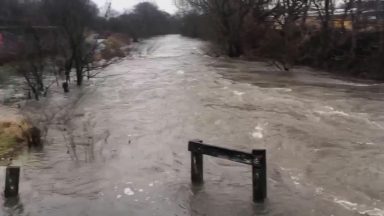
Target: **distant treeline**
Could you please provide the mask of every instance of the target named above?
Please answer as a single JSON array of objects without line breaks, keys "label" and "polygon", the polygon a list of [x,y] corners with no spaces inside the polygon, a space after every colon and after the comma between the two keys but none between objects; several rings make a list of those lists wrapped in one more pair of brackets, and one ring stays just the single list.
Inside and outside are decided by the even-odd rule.
[{"label": "distant treeline", "polygon": [[[119,49],[120,44],[126,45],[133,41],[157,35],[179,32],[176,18],[159,9],[154,4],[146,2],[139,3],[131,11],[111,17],[100,13],[98,7],[90,0],[0,0],[0,64],[10,64],[18,74],[24,77],[31,96],[37,99],[47,94],[47,91],[52,84],[47,81],[47,77],[64,77],[63,89],[67,92],[73,72],[78,86],[82,85],[84,77],[89,78],[93,77],[90,73],[94,61],[100,61],[100,56],[106,56],[105,60],[109,60],[115,56],[122,57],[123,55]],[[103,40],[107,42],[102,45],[101,53],[95,53],[100,49],[100,44]]]},{"label": "distant treeline", "polygon": [[[50,56],[56,56],[51,62],[57,62],[57,70],[64,73],[68,83],[71,71],[75,71],[78,85],[81,85],[83,78],[89,69],[96,46],[88,41],[90,36],[97,35],[99,40],[113,33],[123,34],[135,41],[140,39],[158,35],[176,33],[211,41],[222,53],[231,57],[245,56],[251,59],[269,60],[282,69],[287,70],[298,64],[346,73],[350,75],[384,80],[384,0],[214,0],[174,0],[180,10],[177,14],[171,15],[158,9],[156,5],[149,2],[141,2],[132,9],[120,14],[101,14],[96,5],[90,0],[0,0],[0,34],[6,35],[15,32],[14,28],[21,27],[15,35],[27,35],[22,44],[23,50],[18,57],[25,60],[33,56],[45,59],[48,51]],[[44,28],[49,33],[43,40],[41,33]],[[34,69],[42,70],[43,66],[32,65]],[[0,39],[0,56],[2,48]]]},{"label": "distant treeline", "polygon": [[384,0],[344,0],[340,1],[330,0],[177,0],[179,7],[185,9],[182,18],[181,30],[183,34],[194,37],[205,38],[218,44],[227,55],[232,57],[245,56],[258,59],[268,59],[282,69],[288,70],[294,64],[307,65],[328,70],[345,73],[350,75],[378,79],[384,79]]}]

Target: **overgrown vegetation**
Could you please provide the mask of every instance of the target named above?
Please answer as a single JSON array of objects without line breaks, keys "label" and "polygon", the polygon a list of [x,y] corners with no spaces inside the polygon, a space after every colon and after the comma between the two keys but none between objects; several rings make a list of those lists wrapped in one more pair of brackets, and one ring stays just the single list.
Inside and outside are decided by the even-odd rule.
[{"label": "overgrown vegetation", "polygon": [[[244,55],[249,57],[268,59],[281,69],[288,70],[295,64],[302,64],[368,78],[384,79],[384,0],[344,0],[343,2],[330,0],[201,0],[177,0],[178,5],[185,10],[182,25],[184,35],[210,39],[220,45],[228,56],[235,57]],[[201,21],[202,19],[210,21],[207,22]],[[207,32],[211,32],[208,37]]]},{"label": "overgrown vegetation", "polygon": [[180,10],[177,14],[171,15],[158,9],[156,5],[148,2],[139,3],[133,9],[122,14],[111,15],[108,11],[102,15],[92,0],[32,0],[28,1],[10,0],[1,0],[0,5],[0,32],[1,36],[0,63],[16,62],[15,71],[24,78],[31,96],[36,99],[46,95],[51,86],[63,80],[64,90],[68,90],[72,77],[76,77],[76,84],[81,86],[85,77],[92,78],[91,69],[101,66],[93,62],[109,61],[127,54],[127,45],[142,38],[171,33],[180,33],[186,36],[200,38],[211,41],[222,49],[225,54],[231,57],[245,56],[250,58],[267,59],[283,70],[288,70],[295,64],[307,65],[325,69],[343,72],[356,76],[379,79],[384,79],[384,0],[345,0],[341,1],[329,0],[174,0]]},{"label": "overgrown vegetation", "polygon": [[32,134],[30,133],[32,126],[24,120],[23,120],[16,118],[16,119],[11,122],[12,121],[1,121],[0,124],[0,157],[10,154],[22,146],[23,145],[17,145],[23,143],[24,141],[30,144],[28,138],[32,136]]},{"label": "overgrown vegetation", "polygon": [[111,16],[107,13],[103,15],[91,0],[32,0],[28,1],[12,0],[2,0],[0,4],[0,64],[16,62],[14,69],[20,75],[24,77],[29,91],[29,95],[37,100],[41,97],[46,95],[50,87],[55,83],[59,84],[59,80],[63,78],[63,86],[66,93],[73,76],[78,86],[82,85],[84,77],[94,77],[89,71],[101,65],[93,66],[95,61],[107,61],[127,55],[126,46],[140,39],[162,34],[177,33],[179,19],[165,12],[158,9],[156,5],[148,2],[143,2],[136,5],[133,10],[119,15]]},{"label": "overgrown vegetation", "polygon": [[17,144],[17,140],[13,137],[7,134],[1,134],[0,132],[0,156],[2,156],[9,153],[13,147]]}]

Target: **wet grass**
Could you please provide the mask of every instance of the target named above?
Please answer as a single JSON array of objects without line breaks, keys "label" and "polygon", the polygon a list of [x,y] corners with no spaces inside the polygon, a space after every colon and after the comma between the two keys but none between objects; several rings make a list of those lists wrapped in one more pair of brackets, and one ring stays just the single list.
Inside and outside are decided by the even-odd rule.
[{"label": "wet grass", "polygon": [[9,65],[3,65],[5,66],[0,66],[0,86],[14,80],[15,79],[11,79],[16,75],[16,73],[13,67]]},{"label": "wet grass", "polygon": [[0,122],[0,158],[6,158],[10,157],[16,153],[23,147],[22,143],[24,142],[23,134],[23,130],[24,131],[31,127],[30,126],[25,120],[20,120],[15,118],[13,121],[6,121]]},{"label": "wet grass", "polygon": [[11,153],[14,149],[18,143],[16,138],[11,136],[7,134],[2,134],[0,131],[0,157],[4,157],[3,156]]}]

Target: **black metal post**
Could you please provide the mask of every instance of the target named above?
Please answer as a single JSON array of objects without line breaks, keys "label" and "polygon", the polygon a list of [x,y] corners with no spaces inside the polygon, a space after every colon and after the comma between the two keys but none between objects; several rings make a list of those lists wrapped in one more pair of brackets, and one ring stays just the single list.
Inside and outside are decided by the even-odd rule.
[{"label": "black metal post", "polygon": [[266,164],[266,150],[253,150],[252,153],[254,157],[252,167],[253,188],[253,198],[254,202],[263,202],[264,200],[267,196],[267,185]]},{"label": "black metal post", "polygon": [[19,181],[20,171],[20,167],[11,166],[6,168],[6,175],[5,186],[4,195],[6,198],[11,197],[16,197],[18,196],[19,188]]}]

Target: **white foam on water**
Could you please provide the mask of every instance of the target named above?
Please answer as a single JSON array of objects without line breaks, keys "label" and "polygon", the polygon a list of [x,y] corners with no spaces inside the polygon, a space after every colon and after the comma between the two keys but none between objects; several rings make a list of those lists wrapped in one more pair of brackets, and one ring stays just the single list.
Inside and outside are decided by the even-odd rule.
[{"label": "white foam on water", "polygon": [[[329,201],[333,202],[350,211],[358,212],[360,214],[367,216],[384,216],[384,209],[380,209],[374,206],[368,206],[364,204],[355,203],[345,199],[339,197],[331,193],[324,191],[326,190],[322,187],[316,187],[315,192],[318,195],[320,195],[325,199]],[[375,202],[370,202],[373,203],[377,203]]]},{"label": "white foam on water", "polygon": [[357,83],[353,82],[339,81],[340,84],[352,86],[361,87],[365,87],[376,86],[380,84],[373,84]]},{"label": "white foam on water", "polygon": [[376,122],[374,122],[370,121],[372,125],[373,125],[381,129],[384,129],[384,126]]},{"label": "white foam on water", "polygon": [[234,94],[238,96],[241,96],[245,94],[244,92],[236,91],[237,90],[233,91]]},{"label": "white foam on water", "polygon": [[221,120],[217,120],[213,123],[216,125],[219,125],[223,122]]},{"label": "white foam on water", "polygon": [[300,178],[297,176],[290,176],[291,179],[295,185],[300,185],[300,181],[299,183]]},{"label": "white foam on water", "polygon": [[284,92],[292,92],[292,89],[288,88],[269,88],[271,89]]},{"label": "white foam on water", "polygon": [[116,198],[119,199],[123,196],[119,194],[118,194]]},{"label": "white foam on water", "polygon": [[372,216],[382,216],[384,215],[384,211],[383,209],[376,208],[369,210],[359,211],[360,214]]},{"label": "white foam on water", "polygon": [[316,194],[322,194],[324,190],[325,189],[321,187],[317,187],[316,190]]},{"label": "white foam on water", "polygon": [[128,187],[124,189],[124,194],[130,196],[134,195],[134,192]]},{"label": "white foam on water", "polygon": [[186,73],[182,70],[178,70],[176,73],[179,75],[182,75]]},{"label": "white foam on water", "polygon": [[321,115],[335,115],[344,116],[346,117],[351,115],[347,113],[342,111],[336,110],[332,107],[328,106],[324,106],[323,109],[319,110],[315,110],[314,112]]},{"label": "white foam on water", "polygon": [[346,200],[340,200],[336,198],[334,198],[334,202],[340,205],[349,210],[356,210],[357,208],[357,203],[353,203]]},{"label": "white foam on water", "polygon": [[263,132],[264,129],[259,125],[257,125],[256,127],[255,125],[254,132],[251,133],[253,134],[251,134],[253,138],[258,139],[262,139],[264,137]]},{"label": "white foam on water", "polygon": [[365,205],[360,204],[351,202],[347,200],[340,199],[334,196],[333,200],[334,202],[340,205],[344,208],[351,211],[356,211],[360,214],[368,216],[384,216],[384,209],[374,208],[368,207]]},{"label": "white foam on water", "polygon": [[142,192],[143,192],[143,189],[140,189],[137,191]]},{"label": "white foam on water", "polygon": [[252,135],[252,137],[259,139],[262,139],[263,138],[263,134],[260,132],[253,132]]},{"label": "white foam on water", "polygon": [[155,186],[154,185],[154,183],[149,183],[148,185],[151,187]]}]

